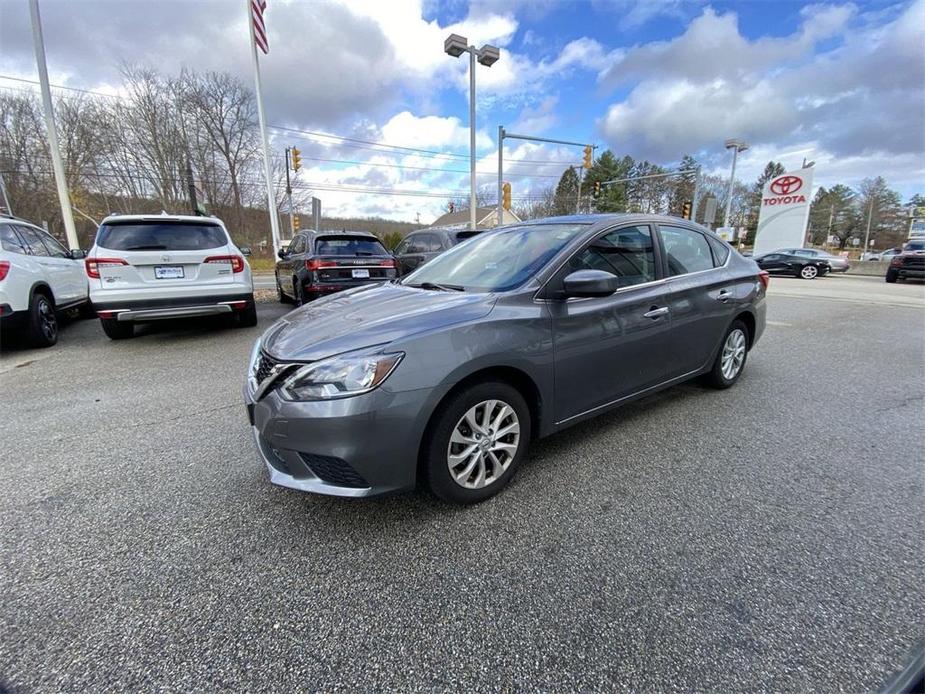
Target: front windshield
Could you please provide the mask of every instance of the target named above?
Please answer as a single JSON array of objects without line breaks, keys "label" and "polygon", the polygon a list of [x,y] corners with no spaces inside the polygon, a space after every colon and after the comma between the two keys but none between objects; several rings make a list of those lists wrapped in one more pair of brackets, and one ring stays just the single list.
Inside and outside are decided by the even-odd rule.
[{"label": "front windshield", "polygon": [[445,252],[402,280],[402,284],[415,286],[436,285],[486,292],[505,291],[521,286],[538,272],[568,243],[588,226],[584,224],[546,224],[511,228],[481,234]]}]

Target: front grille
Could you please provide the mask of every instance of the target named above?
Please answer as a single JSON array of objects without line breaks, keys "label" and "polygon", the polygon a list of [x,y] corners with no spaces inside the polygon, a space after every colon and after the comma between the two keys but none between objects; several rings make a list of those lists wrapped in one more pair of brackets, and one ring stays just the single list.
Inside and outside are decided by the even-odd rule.
[{"label": "front grille", "polygon": [[316,476],[325,482],[337,486],[353,488],[366,488],[370,486],[347,462],[339,458],[305,453],[299,453],[300,457]]},{"label": "front grille", "polygon": [[903,258],[902,265],[904,268],[911,269],[925,269],[925,255],[921,256],[908,256]]},{"label": "front grille", "polygon": [[279,363],[264,353],[262,351],[255,372],[255,378],[258,384],[262,383],[270,374],[272,369]]}]

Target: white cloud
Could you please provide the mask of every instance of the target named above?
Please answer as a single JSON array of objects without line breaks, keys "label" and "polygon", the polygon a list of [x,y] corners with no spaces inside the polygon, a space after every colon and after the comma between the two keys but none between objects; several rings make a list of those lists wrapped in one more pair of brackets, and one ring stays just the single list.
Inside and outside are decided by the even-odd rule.
[{"label": "white cloud", "polygon": [[[382,141],[398,146],[421,148],[460,148],[469,146],[469,127],[456,117],[425,116],[420,118],[407,111],[402,111],[391,118],[381,127]],[[476,135],[476,149],[484,149],[493,146],[493,139],[482,130],[477,130]]]}]

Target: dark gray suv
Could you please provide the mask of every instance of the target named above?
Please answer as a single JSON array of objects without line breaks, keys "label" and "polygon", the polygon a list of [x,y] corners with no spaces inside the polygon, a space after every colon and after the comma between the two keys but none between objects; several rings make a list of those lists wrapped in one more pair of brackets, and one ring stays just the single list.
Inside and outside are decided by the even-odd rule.
[{"label": "dark gray suv", "polygon": [[635,215],[603,215],[552,218],[487,232],[449,250],[401,280],[345,291],[298,309],[276,322],[253,347],[244,395],[256,442],[274,483],[301,490],[345,496],[369,496],[411,488],[421,480],[443,499],[464,503],[482,501],[501,490],[524,459],[530,441],[682,381],[701,376],[718,388],[730,387],[740,377],[748,354],[764,330],[767,275],[705,228],[677,218]]}]

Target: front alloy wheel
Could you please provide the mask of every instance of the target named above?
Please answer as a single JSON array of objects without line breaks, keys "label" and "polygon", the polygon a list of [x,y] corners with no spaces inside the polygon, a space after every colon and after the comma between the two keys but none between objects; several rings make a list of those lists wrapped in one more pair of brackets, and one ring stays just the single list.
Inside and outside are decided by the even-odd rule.
[{"label": "front alloy wheel", "polygon": [[486,381],[469,385],[451,395],[436,410],[424,439],[421,454],[421,473],[434,494],[449,502],[468,504],[480,502],[498,493],[511,479],[522,460],[531,439],[531,418],[529,406],[520,392],[507,382]]},{"label": "front alloy wheel", "polygon": [[447,464],[452,479],[465,489],[480,489],[498,481],[511,464],[518,449],[520,438],[520,423],[517,415],[511,406],[500,400],[486,400],[470,408],[456,423],[447,450]]},{"label": "front alloy wheel", "polygon": [[800,272],[800,277],[804,279],[810,280],[815,279],[818,275],[818,270],[815,266],[809,265],[805,265]]}]

